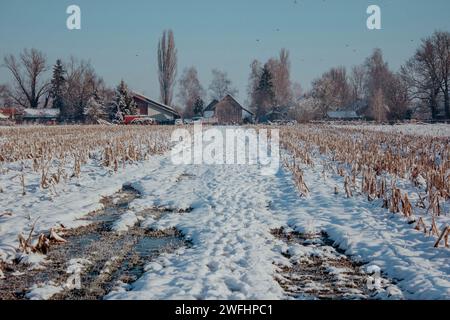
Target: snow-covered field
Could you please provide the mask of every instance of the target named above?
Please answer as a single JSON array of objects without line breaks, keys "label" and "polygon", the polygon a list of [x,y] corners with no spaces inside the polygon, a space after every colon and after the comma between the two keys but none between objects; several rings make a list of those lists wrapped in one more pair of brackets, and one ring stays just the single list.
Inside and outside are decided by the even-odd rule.
[{"label": "snow-covered field", "polygon": [[[123,234],[136,227],[155,231],[175,228],[181,232],[188,245],[152,256],[146,263],[138,278],[128,282],[116,281],[102,298],[109,299],[315,299],[328,283],[307,279],[309,290],[305,289],[289,277],[302,278],[302,262],[319,261],[336,290],[343,294],[334,298],[425,299],[450,299],[450,250],[442,244],[435,249],[436,235],[414,230],[420,216],[428,228],[432,225],[431,209],[426,199],[424,209],[414,208],[414,215],[407,218],[401,212],[393,213],[383,207],[383,198],[371,199],[356,187],[363,178],[356,174],[351,198],[344,195],[345,175],[335,169],[341,165],[329,153],[329,149],[312,148],[314,137],[326,137],[326,127],[289,128],[293,138],[297,132],[305,132],[312,137],[311,145],[300,139],[291,143],[309,149],[296,160],[302,174],[294,172],[290,166],[284,166],[274,175],[263,175],[259,165],[173,165],[170,153],[144,152],[133,161],[124,158],[117,164],[104,165],[104,156],[118,157],[119,151],[107,153],[102,145],[92,146],[78,173],[48,188],[42,188],[42,170],[33,171],[32,160],[2,161],[0,181],[0,251],[1,289],[23,277],[14,265],[21,264],[30,269],[49,268],[49,258],[41,253],[19,252],[18,234],[22,233],[26,239],[35,224],[33,240],[36,244],[38,234],[47,234],[53,226],[63,238],[66,231],[87,225],[91,221],[81,218],[103,208],[102,197],[114,195],[125,185],[140,195],[130,200],[125,211],[116,219],[108,232]],[[438,136],[443,147],[434,149],[446,176],[448,186],[449,167],[448,148],[449,130],[444,126],[409,126],[401,132]],[[42,281],[24,289],[24,298],[47,299],[65,290],[63,278]],[[279,228],[293,234],[305,235],[326,234],[327,244],[284,241],[273,233]],[[440,215],[435,217],[438,232],[450,223],[449,198],[443,192],[439,200]],[[402,191],[409,192],[412,203],[420,198],[414,194],[424,192],[423,184],[413,185],[406,174],[395,181]],[[281,154],[286,163],[292,161],[292,150],[282,149]],[[156,135],[152,136],[163,145],[168,145],[168,134]],[[67,269],[73,268],[73,261],[85,261],[81,253],[66,264]],[[125,143],[139,141],[141,147],[149,145],[126,134]],[[303,196],[298,183],[299,174],[308,190]],[[50,239],[50,249],[67,245]],[[72,170],[74,164],[69,158],[64,165],[67,171]],[[8,143],[8,134],[3,134],[1,144]],[[392,174],[384,173],[389,183],[393,180]],[[369,131],[388,129],[371,126]],[[89,260],[82,267],[89,269]]]},{"label": "snow-covered field", "polygon": [[365,129],[366,130],[382,132],[400,133],[404,134],[413,135],[425,136],[440,137],[450,137],[450,124],[431,124],[421,123],[419,124],[406,124],[384,125],[363,124],[359,125],[336,125],[336,127]]}]

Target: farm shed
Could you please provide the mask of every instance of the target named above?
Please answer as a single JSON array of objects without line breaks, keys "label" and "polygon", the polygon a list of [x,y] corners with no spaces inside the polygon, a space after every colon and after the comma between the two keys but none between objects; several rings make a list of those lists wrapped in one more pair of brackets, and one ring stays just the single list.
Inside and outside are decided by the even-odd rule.
[{"label": "farm shed", "polygon": [[331,111],[327,112],[327,118],[331,120],[354,120],[361,119],[361,115],[360,117],[356,112],[357,111],[340,110],[336,110],[338,111]]},{"label": "farm shed", "polygon": [[38,109],[30,108],[26,108],[25,110],[24,108],[22,119],[24,123],[28,123],[51,124],[55,124],[57,121],[59,117],[60,113],[60,109],[54,108]]}]

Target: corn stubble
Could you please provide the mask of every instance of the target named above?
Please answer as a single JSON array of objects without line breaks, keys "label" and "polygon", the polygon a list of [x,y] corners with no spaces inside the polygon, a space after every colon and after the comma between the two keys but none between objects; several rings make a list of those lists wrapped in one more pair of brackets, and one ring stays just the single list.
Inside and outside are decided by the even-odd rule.
[{"label": "corn stubble", "polygon": [[[152,156],[166,152],[170,145],[170,136],[172,129],[166,126],[58,126],[52,127],[25,127],[3,128],[0,132],[0,166],[2,174],[8,172],[5,163],[17,163],[21,169],[15,180],[19,184],[20,196],[25,197],[29,196],[27,189],[27,176],[38,174],[40,178],[39,186],[43,191],[47,190],[55,196],[58,192],[58,185],[66,183],[72,179],[82,178],[84,166],[88,164],[105,168],[112,173],[133,163],[148,159]],[[19,235],[19,251],[25,253],[37,252],[46,254],[51,243],[66,241],[58,234],[61,230],[51,229],[48,233],[34,234],[35,221],[28,236]],[[4,212],[1,216],[12,215],[12,212]],[[11,192],[0,187],[2,193]]]},{"label": "corn stubble", "polygon": [[[289,160],[285,161],[286,166],[292,171],[294,180],[301,194],[305,195],[310,192],[305,183],[301,165],[314,167],[314,160],[320,157],[324,172],[321,174],[326,177],[325,171],[344,177],[343,194],[347,199],[357,194],[366,195],[368,202],[381,198],[382,207],[394,214],[402,214],[410,224],[415,223],[415,229],[422,231],[429,236],[436,236],[435,248],[444,240],[444,246],[448,247],[449,226],[444,226],[440,232],[435,221],[444,213],[443,204],[450,199],[450,138],[444,138],[387,133],[351,128],[335,128],[325,125],[304,125],[295,127],[281,127],[281,146],[288,151]],[[413,186],[421,188],[424,193],[419,192],[417,202],[413,205],[410,200],[411,196],[406,190],[402,190],[396,180],[401,179],[410,181]],[[415,218],[416,209],[424,209],[426,215],[431,215],[431,223],[427,225],[422,217]],[[339,195],[339,189],[336,185],[331,192]]]},{"label": "corn stubble", "polygon": [[72,178],[80,178],[83,166],[92,161],[115,172],[128,164],[147,159],[153,155],[165,152],[169,146],[171,128],[158,126],[130,126],[126,127],[118,126],[56,126],[54,127],[35,127],[9,128],[0,130],[0,138],[2,142],[0,146],[0,164],[14,162],[21,163],[22,169],[19,180],[23,196],[27,196],[27,173],[33,172],[40,174],[40,188],[45,189],[52,189],[56,191],[56,186],[62,182],[66,182]]}]

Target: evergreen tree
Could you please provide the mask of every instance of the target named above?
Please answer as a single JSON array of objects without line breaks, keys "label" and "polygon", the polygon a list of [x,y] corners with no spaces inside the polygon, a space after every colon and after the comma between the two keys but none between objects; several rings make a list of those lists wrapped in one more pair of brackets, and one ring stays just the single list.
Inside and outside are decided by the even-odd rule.
[{"label": "evergreen tree", "polygon": [[85,108],[84,109],[83,113],[86,117],[87,120],[94,123],[98,121],[97,120],[101,119],[105,117],[107,112],[102,98],[95,92],[88,101]]},{"label": "evergreen tree", "polygon": [[204,106],[204,102],[202,98],[198,97],[195,102],[194,105],[193,111],[195,115],[202,115],[203,110]]},{"label": "evergreen tree", "polygon": [[53,68],[53,74],[51,82],[51,87],[50,94],[53,101],[52,107],[57,108],[63,111],[64,107],[64,99],[63,97],[66,84],[65,73],[64,68],[60,59],[59,58]]},{"label": "evergreen tree", "polygon": [[137,107],[132,96],[129,91],[127,86],[123,80],[122,80],[118,86],[115,91],[115,96],[112,105],[112,110],[110,110],[111,119],[120,122],[122,122],[125,115],[132,115],[137,113]]},{"label": "evergreen tree", "polygon": [[273,107],[274,101],[275,96],[273,87],[272,78],[268,65],[266,64],[263,68],[256,92],[256,114],[258,118],[263,116]]}]

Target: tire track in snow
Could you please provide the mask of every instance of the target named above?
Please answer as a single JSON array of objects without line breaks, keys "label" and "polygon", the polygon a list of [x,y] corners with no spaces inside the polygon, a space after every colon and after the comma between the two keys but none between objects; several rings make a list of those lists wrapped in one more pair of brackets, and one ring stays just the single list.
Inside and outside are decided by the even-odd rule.
[{"label": "tire track in snow", "polygon": [[[282,212],[276,212],[268,208],[269,203],[284,201],[283,199],[274,199],[270,187],[280,178],[276,176],[262,176],[257,166],[243,165],[225,165],[213,166],[204,165],[200,166],[184,166],[183,174],[194,178],[180,180],[169,178],[164,180],[175,182],[165,189],[170,192],[161,193],[158,189],[158,182],[139,181],[142,197],[139,201],[139,206],[145,207],[145,203],[173,203],[177,206],[188,203],[195,209],[191,213],[182,215],[168,214],[150,226],[156,229],[175,227],[183,232],[187,238],[193,240],[193,247],[174,254],[168,254],[160,258],[157,265],[150,266],[148,272],[134,284],[132,291],[112,293],[107,297],[114,299],[130,299],[135,298],[156,299],[279,299],[284,297],[285,293],[274,279],[275,268],[272,262],[285,262],[286,258],[281,255],[281,243],[270,234],[271,229],[284,224],[286,217]],[[159,175],[162,179],[181,168],[172,165],[169,160],[161,168]],[[293,187],[290,192],[296,193]]]}]

